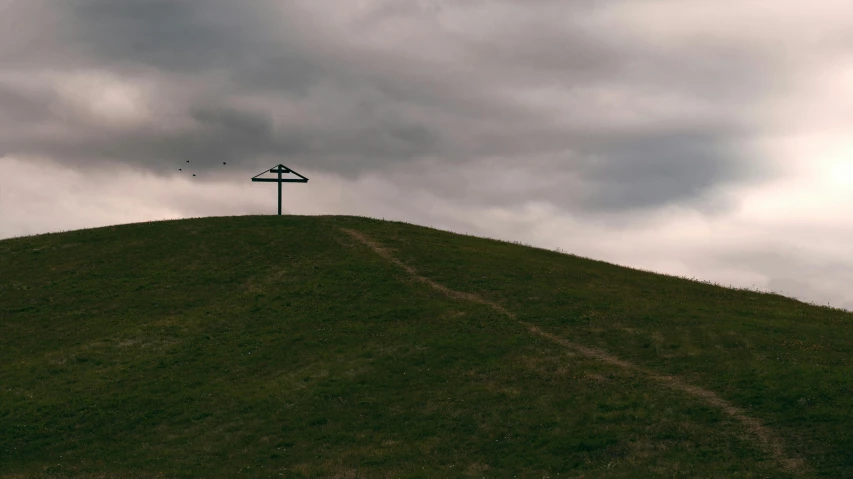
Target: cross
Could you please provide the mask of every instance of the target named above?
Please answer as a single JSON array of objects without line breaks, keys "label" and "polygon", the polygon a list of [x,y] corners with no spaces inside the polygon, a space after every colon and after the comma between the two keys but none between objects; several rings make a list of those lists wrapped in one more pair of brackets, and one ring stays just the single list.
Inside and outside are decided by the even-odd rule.
[{"label": "cross", "polygon": [[[252,181],[259,182],[278,182],[278,215],[282,214],[281,202],[282,182],[292,182],[307,183],[309,179],[303,176],[289,168],[280,164],[268,171],[271,173],[278,173],[278,178],[259,178],[257,177],[268,172],[266,171],[262,172],[251,179]],[[292,173],[299,177],[299,179],[282,179],[282,173]]]}]

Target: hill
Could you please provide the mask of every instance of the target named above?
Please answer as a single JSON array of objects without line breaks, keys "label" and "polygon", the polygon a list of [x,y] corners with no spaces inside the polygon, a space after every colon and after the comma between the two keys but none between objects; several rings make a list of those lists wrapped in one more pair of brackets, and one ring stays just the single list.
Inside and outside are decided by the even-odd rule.
[{"label": "hill", "polygon": [[731,289],[616,266],[570,255],[406,224],[354,217],[245,216],[153,222],[0,240],[0,477],[411,477],[853,477],[853,314],[810,305],[776,295]]}]

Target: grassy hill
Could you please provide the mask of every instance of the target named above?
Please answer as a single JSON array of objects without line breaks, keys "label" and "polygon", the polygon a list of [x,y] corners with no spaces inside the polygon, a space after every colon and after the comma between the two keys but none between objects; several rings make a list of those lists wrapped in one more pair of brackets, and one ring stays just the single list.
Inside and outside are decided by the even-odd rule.
[{"label": "grassy hill", "polygon": [[853,314],[768,294],[736,290],[624,268],[574,256],[406,224],[353,217],[248,216],[155,222],[0,240],[0,477],[378,477],[644,478],[649,477],[853,477]]}]

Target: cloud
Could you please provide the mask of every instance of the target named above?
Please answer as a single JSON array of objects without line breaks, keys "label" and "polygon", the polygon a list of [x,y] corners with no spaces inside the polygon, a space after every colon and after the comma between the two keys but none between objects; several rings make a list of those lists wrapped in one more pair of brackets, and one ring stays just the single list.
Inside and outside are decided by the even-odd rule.
[{"label": "cloud", "polygon": [[[392,172],[438,161],[446,171],[484,162],[523,164],[548,156],[547,174],[578,177],[586,186],[582,195],[561,193],[559,184],[545,192],[521,188],[507,202],[527,196],[545,196],[560,207],[581,211],[619,211],[659,207],[677,201],[712,202],[715,185],[760,179],[761,159],[744,159],[736,145],[746,128],[723,107],[747,94],[756,94],[764,76],[747,55],[712,48],[675,55],[637,43],[616,42],[610,32],[594,29],[597,12],[587,3],[536,2],[522,6],[516,2],[370,2],[352,3],[257,1],[244,4],[224,1],[90,0],[65,3],[58,11],[68,16],[60,35],[75,46],[80,65],[98,66],[81,71],[61,67],[34,92],[32,86],[7,80],[0,84],[0,102],[14,109],[17,128],[31,133],[0,138],[6,149],[22,155],[46,155],[84,167],[117,161],[162,174],[188,159],[202,171],[222,162],[253,165],[285,160],[349,178],[378,171]],[[45,55],[45,64],[13,70],[18,79],[52,67],[52,55]],[[461,202],[472,197],[460,186],[444,190]],[[499,197],[499,186],[484,175],[479,184]],[[36,10],[18,6],[32,17]],[[725,74],[726,81],[708,77]]]}]

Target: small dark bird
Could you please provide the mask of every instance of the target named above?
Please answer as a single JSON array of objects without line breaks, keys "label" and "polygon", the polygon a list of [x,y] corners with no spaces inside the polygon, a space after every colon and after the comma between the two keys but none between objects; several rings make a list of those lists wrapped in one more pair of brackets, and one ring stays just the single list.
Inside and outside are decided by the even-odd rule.
[{"label": "small dark bird", "polygon": [[226,165],[226,162],[223,162],[223,165]]},{"label": "small dark bird", "polygon": [[185,161],[188,163],[191,161],[187,160]]},{"label": "small dark bird", "polygon": [[181,171],[183,170],[179,168],[179,171]]},{"label": "small dark bird", "polygon": [[195,177],[196,175],[195,174],[191,175]]}]

